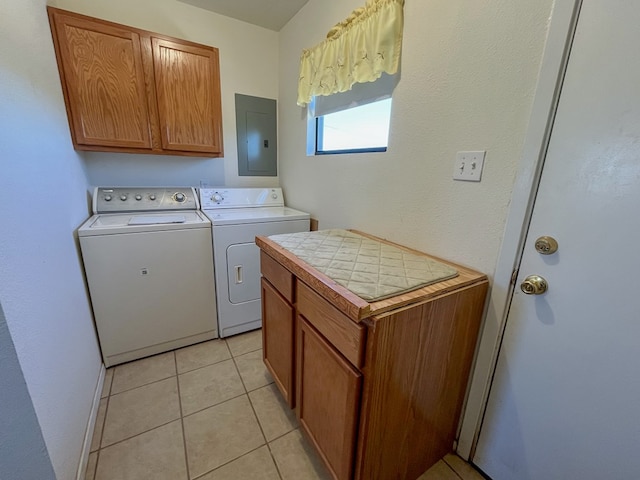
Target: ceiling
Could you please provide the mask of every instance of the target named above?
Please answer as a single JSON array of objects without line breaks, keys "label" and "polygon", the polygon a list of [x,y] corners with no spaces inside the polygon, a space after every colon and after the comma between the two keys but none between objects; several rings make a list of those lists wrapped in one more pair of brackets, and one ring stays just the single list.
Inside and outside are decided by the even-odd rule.
[{"label": "ceiling", "polygon": [[279,31],[309,0],[197,0],[179,0],[179,1],[223,15],[276,31]]}]

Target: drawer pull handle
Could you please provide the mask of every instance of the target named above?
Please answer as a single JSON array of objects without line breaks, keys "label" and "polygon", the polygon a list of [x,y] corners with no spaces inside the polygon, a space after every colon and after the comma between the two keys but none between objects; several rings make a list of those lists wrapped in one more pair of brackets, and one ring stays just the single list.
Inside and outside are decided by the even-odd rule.
[{"label": "drawer pull handle", "polygon": [[235,269],[235,282],[236,284],[240,284],[243,283],[242,274],[242,265],[238,265],[234,267]]}]

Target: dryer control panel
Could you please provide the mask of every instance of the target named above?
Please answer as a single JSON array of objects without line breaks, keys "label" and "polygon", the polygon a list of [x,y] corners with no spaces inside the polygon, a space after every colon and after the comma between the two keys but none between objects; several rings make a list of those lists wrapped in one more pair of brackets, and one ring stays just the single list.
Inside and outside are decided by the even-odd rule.
[{"label": "dryer control panel", "polygon": [[195,188],[191,187],[96,187],[93,196],[93,213],[107,213],[157,211],[196,210],[200,208]]},{"label": "dryer control panel", "polygon": [[218,188],[200,188],[200,202],[202,210],[208,210],[222,208],[240,208],[263,207],[271,207],[284,206],[284,201],[282,189],[278,187],[266,188],[234,188],[220,187]]}]

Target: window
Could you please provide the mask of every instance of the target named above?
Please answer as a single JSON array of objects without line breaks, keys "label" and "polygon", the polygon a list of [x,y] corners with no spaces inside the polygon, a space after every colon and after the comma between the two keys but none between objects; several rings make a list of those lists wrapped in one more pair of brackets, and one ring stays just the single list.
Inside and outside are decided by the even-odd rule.
[{"label": "window", "polygon": [[393,92],[399,80],[399,75],[390,75],[384,74],[374,82],[353,85],[351,90],[326,96],[314,96],[308,108],[307,145],[307,155],[370,152],[383,152],[387,150]]},{"label": "window", "polygon": [[316,117],[315,118],[315,154],[355,153],[360,152],[382,152],[387,150],[391,107],[391,97],[383,100]]},{"label": "window", "polygon": [[300,59],[297,104],[302,107],[307,107],[307,155],[379,151],[386,151],[388,142],[391,96],[400,76],[400,64],[404,17],[403,7],[405,0],[367,0],[365,5],[356,9],[343,21],[335,25],[326,35],[326,39],[310,49],[303,49]]}]

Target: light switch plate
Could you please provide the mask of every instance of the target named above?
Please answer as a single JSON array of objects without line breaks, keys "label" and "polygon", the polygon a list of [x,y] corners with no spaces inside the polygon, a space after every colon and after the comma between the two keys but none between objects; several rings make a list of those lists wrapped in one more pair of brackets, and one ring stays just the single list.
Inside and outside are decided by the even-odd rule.
[{"label": "light switch plate", "polygon": [[453,178],[455,180],[479,182],[481,179],[486,151],[463,151],[457,153],[454,167]]}]

